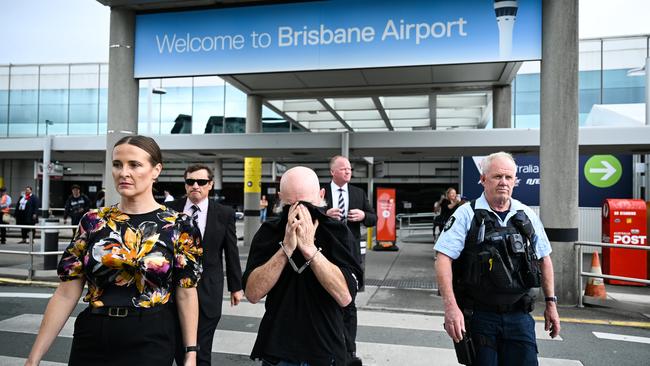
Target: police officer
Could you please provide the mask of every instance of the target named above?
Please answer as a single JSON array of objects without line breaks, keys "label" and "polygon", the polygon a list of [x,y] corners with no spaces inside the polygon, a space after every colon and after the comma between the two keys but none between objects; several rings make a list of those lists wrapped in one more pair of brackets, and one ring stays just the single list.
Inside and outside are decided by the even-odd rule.
[{"label": "police officer", "polygon": [[529,314],[534,304],[536,288],[541,286],[545,295],[545,328],[554,339],[560,332],[560,321],[557,309],[557,298],[554,294],[554,278],[552,261],[550,257],[551,247],[540,220],[532,210],[511,196],[516,180],[516,165],[511,155],[503,151],[487,156],[481,163],[481,182],[485,190],[480,197],[459,207],[447,222],[440,237],[435,246],[437,253],[436,274],[445,309],[445,330],[455,343],[460,343],[468,330],[475,349],[474,365],[537,365],[537,350],[533,318]]}]

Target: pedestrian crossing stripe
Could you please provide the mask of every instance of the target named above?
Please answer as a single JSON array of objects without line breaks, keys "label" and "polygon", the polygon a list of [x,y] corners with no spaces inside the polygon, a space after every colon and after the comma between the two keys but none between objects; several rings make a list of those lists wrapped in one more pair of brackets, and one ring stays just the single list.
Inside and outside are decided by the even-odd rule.
[{"label": "pedestrian crossing stripe", "polygon": [[[26,359],[24,358],[13,357],[5,356],[1,356],[0,354],[0,365],[7,366],[23,366],[25,363]],[[66,363],[62,363],[46,361],[41,361],[39,365],[42,366],[66,366]]]},{"label": "pedestrian crossing stripe", "polygon": [[609,333],[599,332],[591,332],[598,338],[603,339],[623,341],[639,343],[650,344],[650,338],[646,337],[643,337],[627,335]]},{"label": "pedestrian crossing stripe", "polygon": [[[457,365],[456,357],[449,341],[450,348],[431,347],[369,342],[357,342],[357,350],[366,365],[373,366],[404,364],[419,366],[431,365],[431,360],[436,360],[436,365]],[[401,328],[413,329],[413,327],[406,328],[403,324],[419,324],[416,328],[423,328],[435,325],[434,329],[429,328],[425,330],[444,332],[441,325],[443,317],[412,314],[402,314],[378,312],[359,311],[359,326],[376,326],[391,327],[398,324]],[[211,352],[249,356],[256,338],[256,332],[224,330],[217,329]],[[0,332],[5,332],[37,334],[43,316],[39,314],[24,314],[0,321]],[[541,366],[567,366],[582,365],[580,361],[540,357],[539,361]],[[241,312],[226,306],[224,313],[236,313],[240,316],[246,316],[258,318],[259,313],[252,304],[242,303]],[[75,318],[70,316],[58,336],[66,338],[72,338]],[[5,365],[0,358],[0,364]]]}]

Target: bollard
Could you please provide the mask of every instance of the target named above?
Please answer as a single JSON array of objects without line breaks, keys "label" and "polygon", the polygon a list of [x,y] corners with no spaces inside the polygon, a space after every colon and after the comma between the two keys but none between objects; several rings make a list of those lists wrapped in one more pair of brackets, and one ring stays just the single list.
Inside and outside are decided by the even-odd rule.
[{"label": "bollard", "polygon": [[[58,243],[59,229],[43,229],[42,232],[43,247],[43,251],[47,252],[51,252],[58,251]],[[53,270],[57,269],[58,261],[58,255],[46,255],[44,257],[44,261],[43,270]],[[46,219],[41,219],[41,224],[44,224],[46,226],[54,226],[59,224],[59,220],[55,218],[48,218]]]}]

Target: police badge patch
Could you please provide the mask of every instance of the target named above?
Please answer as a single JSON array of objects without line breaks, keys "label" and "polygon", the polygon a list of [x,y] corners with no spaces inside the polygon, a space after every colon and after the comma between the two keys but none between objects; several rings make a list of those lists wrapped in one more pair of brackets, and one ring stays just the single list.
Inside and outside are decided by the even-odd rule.
[{"label": "police badge patch", "polygon": [[451,216],[447,221],[444,226],[443,231],[446,231],[452,227],[455,221],[455,217],[453,216]]}]

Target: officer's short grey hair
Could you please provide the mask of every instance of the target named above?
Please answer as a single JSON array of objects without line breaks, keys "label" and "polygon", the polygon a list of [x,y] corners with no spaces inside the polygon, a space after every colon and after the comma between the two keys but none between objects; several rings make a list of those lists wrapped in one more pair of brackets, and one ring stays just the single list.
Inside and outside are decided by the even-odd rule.
[{"label": "officer's short grey hair", "polygon": [[493,161],[500,158],[506,159],[511,161],[515,168],[515,172],[517,170],[517,166],[513,156],[509,153],[501,151],[499,152],[493,153],[487,156],[482,160],[480,164],[481,170],[481,174],[484,175],[487,173]]}]

